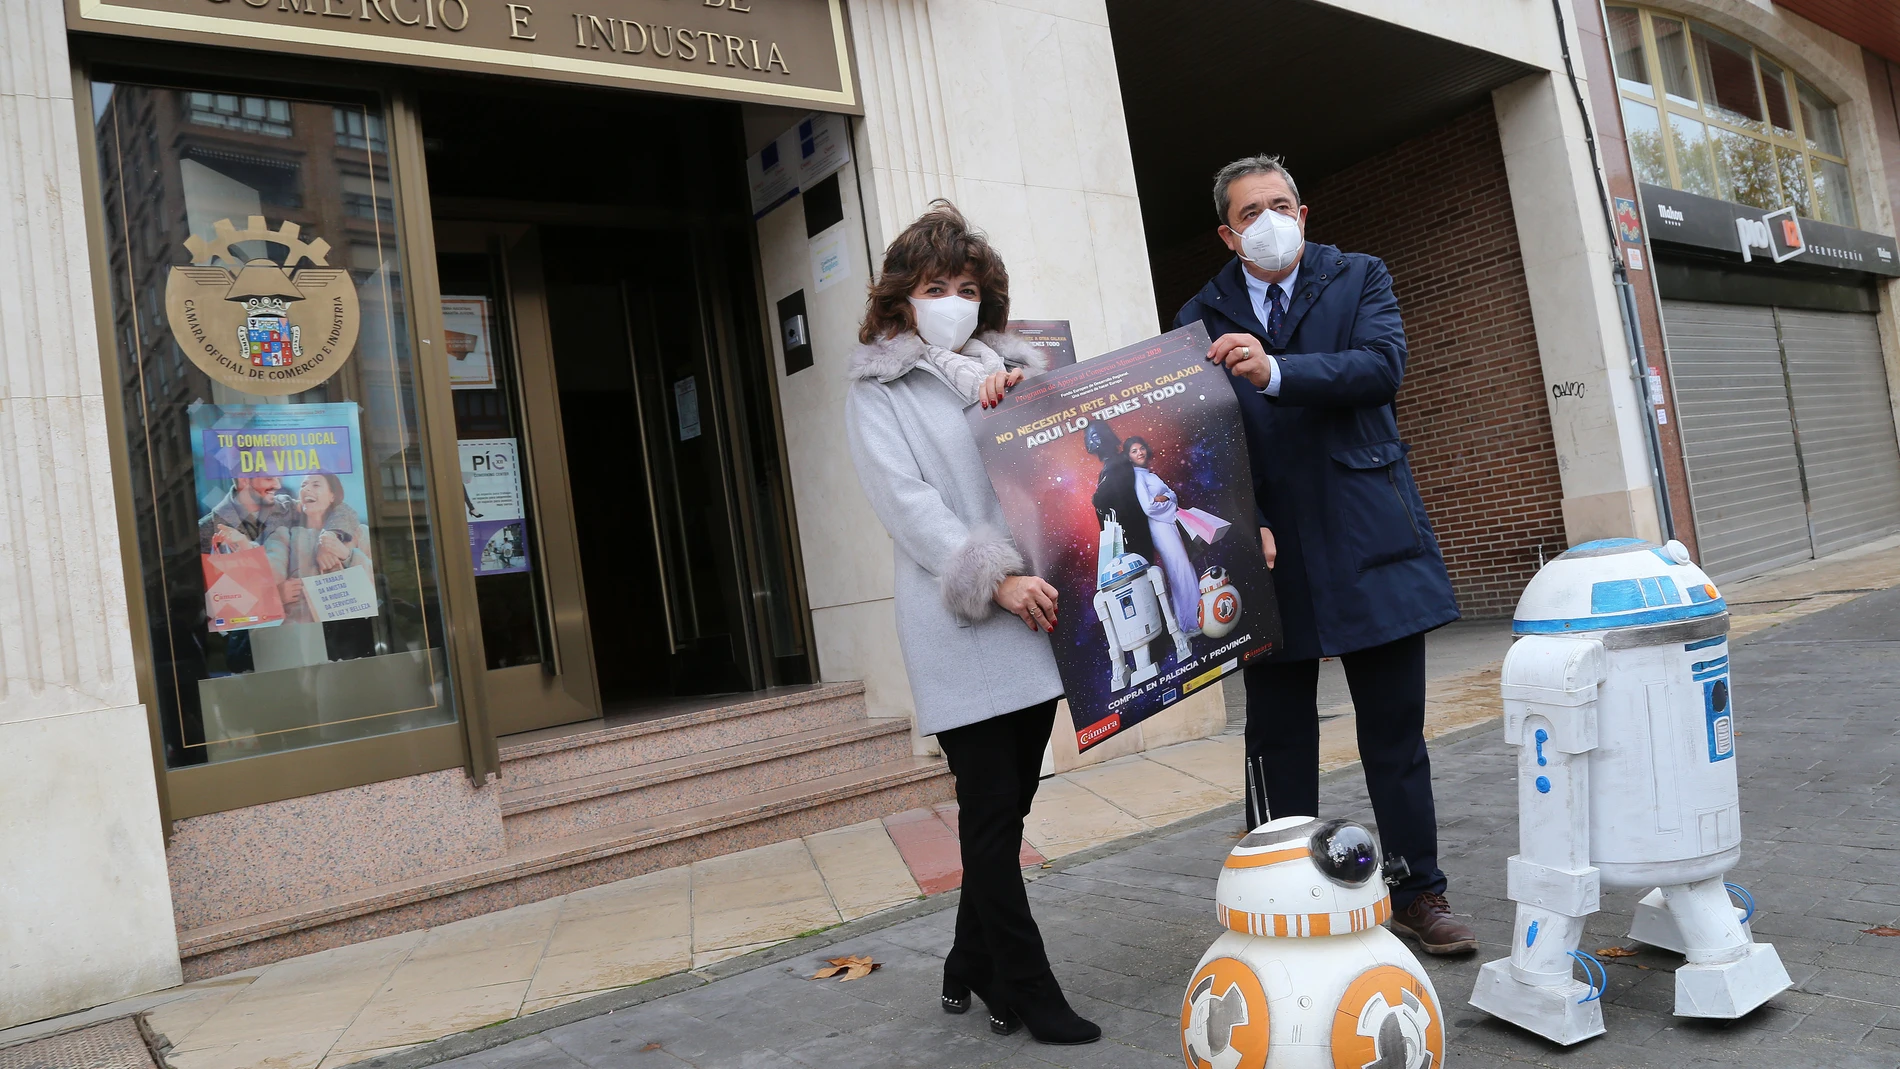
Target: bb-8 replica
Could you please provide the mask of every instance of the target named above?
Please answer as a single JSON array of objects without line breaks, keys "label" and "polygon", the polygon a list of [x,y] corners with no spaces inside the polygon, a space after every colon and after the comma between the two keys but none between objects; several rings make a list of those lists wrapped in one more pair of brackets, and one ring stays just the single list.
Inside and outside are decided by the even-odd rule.
[{"label": "bb-8 replica", "polygon": [[1445,1025],[1433,984],[1413,954],[1381,924],[1393,915],[1374,837],[1365,827],[1350,821],[1289,817],[1270,821],[1242,839],[1227,858],[1216,887],[1217,913],[1227,929],[1205,953],[1188,985],[1181,1012],[1182,1044],[1190,1069],[1442,1069],[1445,1056]]},{"label": "bb-8 replica", "polygon": [[1520,851],[1508,861],[1508,894],[1517,904],[1511,956],[1483,965],[1470,1004],[1558,1043],[1571,1044],[1603,1032],[1600,963],[1589,985],[1572,977],[1573,963],[1590,975],[1593,959],[1578,949],[1586,917],[1598,909],[1601,888],[1648,892],[1638,905],[1630,938],[1686,954],[1687,962],[1675,972],[1675,1013],[1682,1016],[1734,1019],[1754,1009],[1792,983],[1772,944],[1754,943],[1745,912],[1732,904],[1723,876],[1739,860],[1741,835],[1725,601],[1682,544],[1610,539],[1579,545],[1548,563],[1529,583],[1514,616],[1515,642],[1503,665],[1506,740],[1519,749]]}]

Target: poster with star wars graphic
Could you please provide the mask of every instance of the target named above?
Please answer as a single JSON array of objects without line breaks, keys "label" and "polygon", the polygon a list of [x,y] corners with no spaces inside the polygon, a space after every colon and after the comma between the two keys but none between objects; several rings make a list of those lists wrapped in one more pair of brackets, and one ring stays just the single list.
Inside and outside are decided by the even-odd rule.
[{"label": "poster with star wars graphic", "polygon": [[1238,404],[1226,374],[1206,360],[1209,338],[1199,323],[1023,382],[994,410],[971,405],[967,417],[1027,568],[1058,589],[1058,624],[1051,635],[1080,750],[1088,750],[1277,648],[1281,632],[1271,579],[1260,547],[1250,466]]}]

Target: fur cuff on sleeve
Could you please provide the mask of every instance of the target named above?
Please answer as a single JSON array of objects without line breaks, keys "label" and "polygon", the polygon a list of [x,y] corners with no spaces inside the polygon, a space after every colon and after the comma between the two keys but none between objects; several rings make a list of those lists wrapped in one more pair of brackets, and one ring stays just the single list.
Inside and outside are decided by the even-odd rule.
[{"label": "fur cuff on sleeve", "polygon": [[1010,332],[992,332],[979,334],[976,339],[985,344],[1001,356],[1007,367],[1022,367],[1028,375],[1033,376],[1047,370],[1048,362],[1044,354],[1020,335]]},{"label": "fur cuff on sleeve", "polygon": [[977,528],[971,532],[970,538],[951,555],[940,578],[940,586],[945,605],[962,621],[973,622],[986,617],[994,606],[994,594],[999,583],[1008,576],[1022,574],[1025,564],[1022,557],[1005,535],[993,528]]}]

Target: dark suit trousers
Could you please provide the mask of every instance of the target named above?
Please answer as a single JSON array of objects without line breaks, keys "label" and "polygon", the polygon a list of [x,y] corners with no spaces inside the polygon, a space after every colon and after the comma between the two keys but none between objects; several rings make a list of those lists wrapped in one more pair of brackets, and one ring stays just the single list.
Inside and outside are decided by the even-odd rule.
[{"label": "dark suit trousers", "polygon": [[[1447,882],[1437,863],[1436,822],[1429,759],[1423,732],[1425,704],[1425,639],[1421,634],[1341,656],[1355,711],[1359,748],[1383,853],[1402,856],[1412,871],[1392,891],[1394,910],[1403,910],[1420,892],[1443,892]],[[1263,778],[1272,816],[1334,816],[1319,811],[1319,728],[1316,695],[1319,660],[1282,662],[1269,659],[1245,668],[1247,715],[1245,735],[1248,769],[1250,821],[1258,811],[1252,783],[1257,775]]]},{"label": "dark suit trousers", "polygon": [[1055,718],[1056,700],[937,734],[954,778],[959,806],[958,826],[963,875],[953,946],[946,961],[946,970],[984,986],[1000,980],[1006,988],[1018,981],[1034,979],[1049,970],[1043,943],[1027,901],[1020,860],[1024,823],[1038,786],[1042,756]]}]

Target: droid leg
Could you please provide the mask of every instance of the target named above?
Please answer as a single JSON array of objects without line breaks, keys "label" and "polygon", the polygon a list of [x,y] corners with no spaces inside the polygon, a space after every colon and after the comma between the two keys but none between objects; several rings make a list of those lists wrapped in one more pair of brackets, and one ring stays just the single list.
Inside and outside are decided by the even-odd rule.
[{"label": "droid leg", "polygon": [[1149,642],[1144,642],[1137,645],[1132,652],[1135,663],[1135,670],[1129,681],[1134,684],[1140,684],[1156,677],[1159,673],[1159,668],[1153,661]]},{"label": "droid leg", "polygon": [[1173,608],[1162,569],[1158,566],[1151,566],[1146,574],[1153,586],[1163,614],[1169,634],[1174,644],[1177,661],[1185,662],[1191,655],[1191,647]]},{"label": "droid leg", "polygon": [[1697,882],[1660,888],[1668,909],[1682,935],[1688,962],[1676,971],[1676,1015],[1726,1019],[1741,1017],[1791,985],[1791,980],[1772,944],[1753,942],[1740,924],[1721,875]]},{"label": "droid leg", "polygon": [[1117,637],[1111,613],[1112,600],[1105,594],[1098,592],[1094,600],[1094,606],[1104,630],[1110,659],[1111,691],[1120,691],[1128,686],[1128,675],[1124,653]]},{"label": "droid leg", "polygon": [[1470,1001],[1473,1006],[1560,1044],[1572,1044],[1604,1032],[1598,992],[1572,975],[1586,917],[1599,908],[1599,871],[1588,863],[1589,764],[1586,754],[1596,746],[1594,705],[1604,663],[1601,645],[1595,641],[1535,636],[1521,639],[1507,658],[1504,677],[1507,740],[1518,747],[1520,851],[1508,860],[1507,893],[1517,904],[1510,956],[1483,965]]},{"label": "droid leg", "polygon": [[[1649,891],[1636,905],[1628,939],[1680,954],[1686,954],[1686,943],[1681,929],[1670,911],[1662,890],[1658,888]],[[1748,920],[1749,911],[1737,906],[1735,910],[1745,941],[1753,942],[1752,929]]]}]

